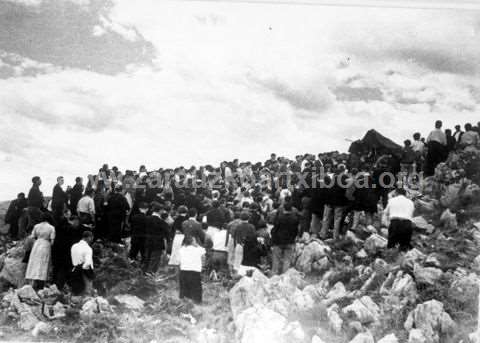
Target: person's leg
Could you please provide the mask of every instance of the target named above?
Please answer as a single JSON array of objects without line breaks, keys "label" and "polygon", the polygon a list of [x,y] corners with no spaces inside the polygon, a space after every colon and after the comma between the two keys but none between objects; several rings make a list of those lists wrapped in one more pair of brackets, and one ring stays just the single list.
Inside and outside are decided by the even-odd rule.
[{"label": "person's leg", "polygon": [[352,225],[351,230],[354,231],[356,230],[360,222],[361,212],[363,211],[354,210],[353,215],[353,221]]},{"label": "person's leg", "polygon": [[395,247],[397,243],[398,227],[398,220],[394,219],[392,219],[388,230],[388,239],[387,248],[393,248]]},{"label": "person's leg", "polygon": [[280,246],[272,246],[272,273],[275,275],[280,275],[281,262],[282,254],[282,250]]},{"label": "person's leg", "polygon": [[335,240],[339,239],[339,238],[341,234],[341,229],[343,220],[343,216],[345,209],[345,207],[338,206],[334,208],[334,230],[333,237]]},{"label": "person's leg", "polygon": [[295,246],[293,243],[292,245],[288,245],[284,246],[283,251],[283,272],[285,272],[289,270],[292,266],[294,256]]},{"label": "person's leg", "polygon": [[197,272],[190,272],[191,274],[191,282],[192,286],[191,291],[191,298],[195,303],[200,304],[202,303],[202,288],[201,277],[201,273]]},{"label": "person's leg", "polygon": [[411,245],[412,229],[412,225],[410,221],[406,220],[402,220],[400,223],[398,239],[399,245],[400,247],[400,251],[407,251],[411,249]]},{"label": "person's leg", "polygon": [[131,241],[131,246],[129,254],[129,258],[133,260],[136,260],[137,256],[140,251],[139,237],[132,236]]},{"label": "person's leg", "polygon": [[311,223],[310,228],[310,232],[312,235],[319,236],[320,233],[322,228],[322,218],[316,213],[312,213]]},{"label": "person's leg", "polygon": [[181,299],[185,298],[187,289],[187,285],[188,283],[186,279],[185,271],[179,271],[179,298]]},{"label": "person's leg", "polygon": [[329,229],[332,215],[333,209],[330,205],[325,205],[324,210],[323,218],[322,222],[322,226],[320,234],[320,238],[324,240],[327,236]]}]

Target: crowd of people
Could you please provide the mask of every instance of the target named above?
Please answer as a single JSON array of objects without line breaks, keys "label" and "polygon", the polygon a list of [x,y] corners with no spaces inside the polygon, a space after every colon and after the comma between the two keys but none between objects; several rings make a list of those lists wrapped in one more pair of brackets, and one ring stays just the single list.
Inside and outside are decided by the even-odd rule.
[{"label": "crowd of people", "polygon": [[213,278],[219,273],[231,276],[254,267],[280,274],[290,268],[294,257],[296,240],[305,233],[323,240],[343,238],[348,229],[355,230],[364,218],[366,224],[380,229],[381,222],[389,227],[388,248],[410,249],[414,206],[410,192],[419,181],[418,175],[405,183],[405,176],[422,173],[426,176],[432,175],[436,166],[447,159],[449,153],[458,149],[477,149],[480,143],[480,125],[466,124],[463,132],[458,124],[454,130],[442,130],[442,121],[437,121],[432,132],[424,139],[419,132],[406,141],[400,153],[365,150],[341,154],[337,152],[300,155],[290,159],[272,154],[264,163],[238,162],[222,162],[218,168],[208,165],[200,167],[149,170],[143,165],[136,171],[128,170],[123,173],[116,167],[111,168],[106,164],[86,180],[78,176],[73,187],[64,188],[64,177],[58,177],[50,202],[46,201],[40,189],[42,179],[34,176],[28,196],[21,192],[10,205],[6,217],[12,240],[26,239],[26,277],[37,289],[52,281],[61,290],[68,284],[74,294],[90,293],[94,266],[92,242],[101,241],[110,244],[128,244],[130,261],[139,264],[145,273],[155,273],[167,265],[178,270],[180,296],[202,302],[202,272]]}]

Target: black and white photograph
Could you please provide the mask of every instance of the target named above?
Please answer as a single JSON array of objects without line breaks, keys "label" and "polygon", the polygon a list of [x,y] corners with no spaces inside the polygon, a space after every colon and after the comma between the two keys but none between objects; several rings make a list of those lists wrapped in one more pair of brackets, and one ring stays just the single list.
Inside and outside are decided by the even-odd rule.
[{"label": "black and white photograph", "polygon": [[92,343],[480,343],[480,0],[0,0],[0,342]]}]

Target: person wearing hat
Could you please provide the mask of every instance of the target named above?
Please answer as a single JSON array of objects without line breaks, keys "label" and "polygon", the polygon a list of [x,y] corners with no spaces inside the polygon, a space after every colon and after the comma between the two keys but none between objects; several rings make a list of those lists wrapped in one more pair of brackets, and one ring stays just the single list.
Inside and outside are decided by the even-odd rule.
[{"label": "person wearing hat", "polygon": [[117,185],[114,192],[110,195],[107,201],[107,205],[106,210],[108,220],[109,234],[108,236],[110,241],[116,243],[121,243],[121,238],[123,226],[125,222],[126,216],[130,208],[130,207],[125,197],[122,193],[123,189],[121,185]]}]

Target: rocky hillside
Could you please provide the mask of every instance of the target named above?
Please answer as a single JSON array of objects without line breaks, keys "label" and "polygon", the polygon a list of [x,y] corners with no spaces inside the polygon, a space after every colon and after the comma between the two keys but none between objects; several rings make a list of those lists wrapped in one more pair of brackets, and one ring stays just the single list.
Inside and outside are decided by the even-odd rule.
[{"label": "rocky hillside", "polygon": [[96,271],[95,285],[99,295],[92,298],[76,298],[60,292],[55,287],[36,293],[28,286],[22,286],[24,266],[21,262],[24,247],[8,243],[1,259],[0,279],[5,287],[0,312],[0,331],[5,339],[18,338],[83,342],[111,342],[286,343],[459,343],[480,342],[477,330],[480,260],[480,189],[478,185],[480,153],[451,156],[447,163],[439,165],[434,176],[425,180],[418,188],[409,190],[416,198],[414,249],[405,254],[386,248],[387,231],[377,219],[373,226],[360,225],[356,231],[349,231],[346,239],[340,242],[315,240],[306,235],[297,242],[294,268],[281,276],[268,277],[259,271],[235,281],[204,282],[205,302],[201,307],[178,299],[175,279],[166,271],[154,277],[143,276],[138,267],[127,262],[125,246],[94,246],[95,256],[100,266]]}]

